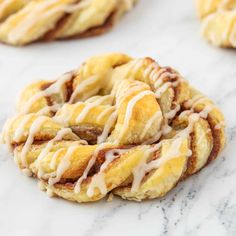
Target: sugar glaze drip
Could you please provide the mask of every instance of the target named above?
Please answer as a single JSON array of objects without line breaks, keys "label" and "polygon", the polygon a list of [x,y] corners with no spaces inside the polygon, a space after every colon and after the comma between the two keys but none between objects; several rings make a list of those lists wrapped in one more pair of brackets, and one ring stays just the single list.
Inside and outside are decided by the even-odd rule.
[{"label": "sugar glaze drip", "polygon": [[104,195],[108,192],[104,177],[104,172],[105,170],[109,165],[112,162],[118,157],[120,158],[120,157],[123,153],[127,152],[127,149],[114,149],[107,152],[106,152],[105,156],[105,160],[101,167],[100,166],[100,171],[94,176],[93,176],[90,184],[87,191],[87,195],[90,197],[91,197],[95,194],[94,193],[95,188],[98,188],[100,190],[101,194],[105,194]]},{"label": "sugar glaze drip", "polygon": [[[49,97],[53,95],[54,94],[59,94],[63,100],[63,101],[65,100],[62,88],[64,85],[72,79],[74,72],[70,73],[65,74],[57,79],[55,83],[54,83],[46,89],[37,93],[29,99],[23,108],[21,114],[25,114],[29,113],[30,110],[34,103],[38,101],[40,99],[44,97]],[[55,105],[54,103],[52,107],[48,106],[43,108],[44,112],[51,111],[55,111],[55,108],[59,108],[60,106],[60,104],[56,103]],[[42,110],[38,112],[40,113],[38,114],[42,115],[44,114]]]}]

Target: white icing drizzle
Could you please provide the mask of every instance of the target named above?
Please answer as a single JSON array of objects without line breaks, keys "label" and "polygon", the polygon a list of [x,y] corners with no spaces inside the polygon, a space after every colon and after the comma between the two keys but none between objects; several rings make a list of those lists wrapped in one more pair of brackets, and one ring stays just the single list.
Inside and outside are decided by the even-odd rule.
[{"label": "white icing drizzle", "polygon": [[207,118],[209,114],[213,109],[215,106],[213,104],[209,104],[211,105],[208,105],[199,113],[200,117],[201,117],[205,119]]},{"label": "white icing drizzle", "polygon": [[115,110],[111,115],[107,121],[104,127],[102,134],[99,137],[98,135],[97,142],[99,144],[100,144],[104,142],[107,138],[111,130],[111,129],[114,125],[116,121],[118,116],[118,112]]},{"label": "white icing drizzle", "polygon": [[94,90],[93,90],[88,93],[87,91],[87,94],[84,94],[87,88],[98,81],[99,77],[95,76],[93,76],[89,78],[82,81],[81,82],[76,88],[73,92],[69,101],[69,103],[73,103],[78,95],[82,93],[84,98],[88,98],[91,94],[94,91],[93,95],[96,94],[96,93],[99,89],[98,85]]},{"label": "white icing drizzle", "polygon": [[160,139],[162,135],[166,135],[172,131],[172,127],[168,125],[168,124],[167,120],[164,120],[164,123],[160,131],[158,132],[157,133],[154,137],[150,139],[145,141],[146,142],[143,142],[144,145],[148,144],[152,144],[156,142]]},{"label": "white icing drizzle", "polygon": [[167,90],[167,89],[171,87],[172,83],[171,82],[167,82],[165,83],[160,87],[156,90],[155,94],[157,99],[161,98],[162,94],[164,94]]},{"label": "white icing drizzle", "polygon": [[[168,68],[164,68],[158,69],[160,68],[157,63],[156,68],[152,70],[149,76],[152,82],[155,89],[156,98],[159,99],[166,90],[171,86],[176,87],[181,83],[182,79],[176,72],[172,71],[168,71]],[[167,80],[167,81],[164,82],[165,77],[166,78],[175,79],[177,80],[173,82]],[[144,73],[144,75],[147,75],[149,73],[150,69],[148,67]],[[158,71],[156,70],[159,69]]]},{"label": "white icing drizzle", "polygon": [[22,137],[24,133],[24,131],[26,126],[34,116],[34,114],[30,114],[28,115],[21,121],[19,125],[15,131],[13,139],[16,142],[20,142],[20,140]]},{"label": "white icing drizzle", "polygon": [[203,139],[205,138],[208,133],[211,133],[211,129],[208,128],[205,133],[202,134],[199,138],[197,142],[197,144],[198,146],[201,142],[202,144]]},{"label": "white icing drizzle", "polygon": [[61,107],[61,105],[57,104],[55,104],[51,106],[46,106],[40,110],[35,114],[40,115],[46,115],[50,113],[51,112],[57,112]]},{"label": "white icing drizzle", "polygon": [[81,185],[83,181],[84,180],[86,179],[89,172],[95,163],[97,158],[98,153],[103,149],[108,147],[109,145],[109,143],[105,143],[98,145],[98,147],[96,148],[92,157],[89,161],[89,162],[86,168],[83,173],[83,174],[78,180],[75,185],[74,191],[75,193],[79,193],[81,189]]},{"label": "white icing drizzle", "polygon": [[86,104],[83,109],[80,113],[78,117],[76,118],[76,122],[79,123],[81,123],[86,117],[91,110],[92,109],[99,105],[101,105],[106,99],[107,101],[107,96],[104,96],[100,98],[95,101],[91,102]]},{"label": "white icing drizzle", "polygon": [[[21,161],[24,166],[28,166],[25,159],[28,152],[34,140],[34,137],[37,132],[41,129],[41,125],[48,119],[45,117],[38,117],[32,124],[29,130],[29,132],[28,137],[24,146],[22,150],[22,152],[20,156]],[[41,152],[38,158],[37,157],[36,165],[49,153],[55,141],[57,141],[61,140],[64,136],[68,134],[72,134],[72,133],[71,129],[67,128],[60,130],[57,134],[55,138],[48,142],[46,146]],[[32,114],[28,115],[22,120],[17,129],[14,136],[14,141],[19,142],[23,135],[25,131],[25,127],[27,124],[34,116],[35,115]],[[39,167],[38,176],[42,177],[43,174],[41,169]],[[18,162],[19,164],[19,159],[15,159],[17,164]],[[14,156],[17,157],[17,155],[15,152]],[[81,143],[83,142],[82,140]]]},{"label": "white icing drizzle", "polygon": [[98,105],[95,103],[88,103],[90,104],[86,104],[76,119],[77,124],[78,123],[81,123],[86,117],[91,110]]},{"label": "white icing drizzle", "polygon": [[167,113],[165,114],[164,115],[166,119],[173,119],[176,115],[177,113],[180,109],[181,108],[179,104],[177,104],[174,109],[173,109]]},{"label": "white icing drizzle", "polygon": [[195,106],[194,107],[199,103],[205,101],[206,97],[205,98],[202,94],[198,94],[192,97],[192,98],[185,102],[185,104],[187,107],[191,107]]},{"label": "white icing drizzle", "polygon": [[201,104],[205,106],[204,109],[199,112],[200,117],[206,119],[211,111],[216,107],[214,106],[216,105],[212,104],[205,105],[204,102],[209,100],[208,98],[203,96],[204,95],[196,95],[191,99],[184,104],[188,107],[190,107],[190,110],[183,111],[179,116],[181,118],[192,113],[194,113],[194,108],[198,107],[196,106],[200,104]]},{"label": "white icing drizzle", "polygon": [[133,110],[138,101],[139,101],[145,97],[145,96],[149,95],[153,95],[153,92],[148,90],[146,90],[141,92],[135,96],[128,102],[125,115],[123,126],[121,131],[120,132],[118,140],[122,140],[120,139],[122,138],[124,133],[128,126],[131,118],[132,116]]},{"label": "white icing drizzle", "polygon": [[69,104],[64,104],[61,108],[59,112],[61,112],[61,114],[60,115],[56,114],[57,115],[52,118],[55,122],[57,122],[63,124],[64,126],[68,126],[70,121],[72,118],[74,114],[74,110],[75,111],[84,103],[80,102],[75,103],[77,104],[73,104],[73,109],[70,109],[67,107],[71,105]]},{"label": "white icing drizzle", "polygon": [[97,122],[100,122],[106,114],[112,111],[114,112],[115,111],[115,107],[113,105],[112,107],[108,107],[97,116]]},{"label": "white icing drizzle", "polygon": [[62,12],[68,13],[72,13],[83,10],[85,8],[90,4],[92,0],[83,0],[76,4],[67,5],[59,6],[55,8],[50,11],[49,11],[47,15],[45,15],[47,18],[48,14],[49,16],[55,13]]},{"label": "white icing drizzle", "polygon": [[36,164],[38,167],[38,176],[40,179],[43,175],[44,174],[42,169],[39,164],[46,156],[51,150],[55,142],[58,141],[62,140],[63,138],[64,137],[69,134],[72,134],[72,132],[70,128],[63,128],[65,129],[61,129],[53,139],[48,142],[46,146],[41,152],[37,159]]},{"label": "white icing drizzle", "polygon": [[192,110],[185,110],[184,112],[183,110],[179,116],[180,120],[181,119],[189,115],[194,111]]},{"label": "white icing drizzle", "polygon": [[99,95],[95,96],[94,96],[90,98],[85,101],[87,103],[93,103],[97,101],[99,101],[99,104],[105,105],[110,104],[108,105],[112,105],[114,98],[115,97],[111,95],[97,96]]},{"label": "white icing drizzle", "polygon": [[[127,92],[126,90],[121,91],[121,93],[117,99],[117,101],[116,106],[118,110],[126,98],[128,97],[134,93],[143,90],[141,89],[145,89],[144,88],[143,84],[139,83],[134,83],[136,84],[132,84],[132,85]],[[149,89],[148,85],[147,88],[148,89]],[[119,92],[118,93],[119,95]]]},{"label": "white icing drizzle", "polygon": [[200,116],[199,114],[195,113],[191,114],[188,118],[188,121],[189,123],[187,127],[183,130],[177,134],[177,136],[181,136],[182,135],[184,137],[188,137],[192,131],[195,123],[199,120]]},{"label": "white icing drizzle", "polygon": [[154,62],[152,63],[144,70],[143,75],[145,77],[149,76],[152,77],[152,73],[156,73],[156,69],[157,70],[160,68],[158,64],[159,63]]},{"label": "white icing drizzle", "polygon": [[[63,99],[64,101],[64,95],[62,90],[62,86],[66,83],[70,81],[73,75],[73,73],[67,73],[58,78],[55,83],[54,82],[51,86],[44,90],[37,93],[28,100],[23,109],[21,113],[23,114],[27,114],[30,110],[33,104],[39,99],[43,97],[52,96],[50,95],[57,94],[58,92]],[[51,108],[53,112],[55,109],[55,105],[61,105],[59,104],[55,104],[51,107],[47,106],[47,108],[42,108],[46,111]]]},{"label": "white icing drizzle", "polygon": [[[63,149],[62,148],[58,150],[53,154],[53,155],[49,164],[49,165],[51,169],[55,169],[56,168],[58,156],[59,156],[62,151],[63,153]],[[55,176],[55,173],[51,173],[50,176],[50,177]]]},{"label": "white icing drizzle", "polygon": [[108,166],[111,162],[112,162],[119,156],[128,151],[126,150],[128,149],[112,149],[114,150],[109,150],[105,155],[105,160],[101,167],[100,166],[100,171],[94,176],[93,176],[90,184],[87,191],[87,195],[91,198],[94,194],[94,190],[96,187],[100,190],[101,194],[105,195],[107,192],[107,188],[104,177],[104,171]]},{"label": "white icing drizzle", "polygon": [[146,173],[146,171],[147,161],[150,155],[150,151],[145,151],[143,154],[143,156],[139,164],[134,168],[132,172],[133,174],[133,180],[131,190],[131,192],[136,192],[138,190],[142,180]]},{"label": "white icing drizzle", "polygon": [[178,78],[177,74],[172,72],[167,71],[167,70],[168,69],[164,68],[162,69],[155,74],[154,74],[152,78],[153,80],[154,82],[155,80],[154,87],[156,88],[160,87],[162,83],[163,83],[165,78],[168,78],[173,79]]},{"label": "white icing drizzle", "polygon": [[[131,190],[133,192],[137,191],[139,189],[141,182],[143,178],[146,174],[147,173],[154,169],[158,169],[160,167],[165,163],[170,160],[176,158],[181,154],[180,149],[183,139],[181,138],[178,138],[174,139],[168,151],[162,156],[158,159],[152,161],[148,163],[146,163],[148,158],[150,155],[150,151],[147,151],[145,154],[143,159],[140,163],[133,171],[133,176],[134,178]],[[159,149],[162,144],[163,143],[159,144],[155,147]],[[153,149],[150,150],[153,151]]]},{"label": "white icing drizzle", "polygon": [[87,192],[87,196],[89,197],[93,197],[94,193],[94,189],[97,187],[100,190],[101,194],[105,195],[107,192],[107,188],[104,178],[104,173],[100,173],[98,174],[93,177],[91,182],[88,188]]},{"label": "white icing drizzle", "polygon": [[[175,108],[165,115],[164,123],[160,131],[152,138],[142,143],[145,144],[150,144],[154,143],[160,139],[162,135],[166,135],[172,131],[172,127],[168,125],[168,119],[170,119],[174,118],[174,117],[179,110],[180,109],[180,105],[178,103]],[[142,134],[141,133],[141,137],[144,137],[143,134],[146,129],[149,130],[151,126],[150,123],[152,124],[153,122],[159,118],[158,124],[159,123],[161,123],[162,117],[162,112],[160,111],[159,115],[156,114],[157,117],[152,117],[147,123]],[[149,128],[146,127],[149,126]],[[153,119],[153,121],[151,120]]]},{"label": "white icing drizzle", "polygon": [[133,60],[131,63],[130,68],[130,72],[131,70],[134,74],[138,72],[138,70],[142,67],[144,62],[143,59],[135,59],[137,60]]},{"label": "white icing drizzle", "polygon": [[[124,133],[125,127],[127,127],[128,126],[130,118],[131,118],[133,108],[139,99],[139,96],[143,97],[141,96],[144,96],[139,94],[143,94],[141,93],[140,93],[130,100],[127,106],[127,109],[124,123],[123,130]],[[170,132],[172,129],[168,124],[168,122],[166,122],[166,123],[163,127],[161,132],[159,133],[153,138],[149,140],[144,142],[145,143],[149,143],[153,141],[157,141],[161,136],[162,134],[166,134]],[[166,113],[167,119],[169,119],[173,118],[180,109],[180,105],[176,105],[175,109],[174,109],[167,114]],[[150,119],[147,124],[147,128],[148,127],[154,122]],[[146,134],[146,128],[144,128],[144,130],[141,136]],[[127,95],[123,97],[120,103],[127,97]],[[135,89],[139,88],[139,86],[136,87],[134,86]],[[120,134],[120,137],[122,137],[122,131]],[[162,93],[160,90],[160,94]],[[154,116],[153,119],[155,119]],[[150,72],[150,69],[149,70]],[[170,84],[171,86],[171,83]],[[137,101],[136,100],[137,98]]]},{"label": "white icing drizzle", "polygon": [[63,174],[67,171],[71,164],[71,158],[74,152],[78,149],[77,145],[69,147],[65,155],[61,160],[57,168],[56,172],[56,176],[54,177],[49,178],[49,180],[48,181],[49,185],[53,185],[60,181]]},{"label": "white icing drizzle", "polygon": [[[160,149],[160,148],[165,140],[160,141],[159,143],[155,145],[144,153],[144,156],[140,163],[133,171],[133,176],[134,178],[132,186],[131,191],[135,192],[139,189],[141,182],[144,176],[151,171],[160,167],[168,161],[175,158],[179,157],[181,154],[180,150],[183,140],[183,139],[188,137],[192,131],[195,123],[199,120],[200,117],[199,114],[194,113],[189,116],[188,121],[189,119],[189,123],[188,125],[185,129],[181,131],[174,137],[170,147],[166,153],[159,158],[148,163],[147,162],[148,159],[150,155]],[[187,157],[191,156],[192,154],[191,150],[188,150]]]},{"label": "white icing drizzle", "polygon": [[39,100],[41,98],[46,96],[45,91],[40,91],[30,98],[24,106],[22,110],[21,114],[25,114],[29,113],[30,110],[33,104],[37,102],[37,100]]},{"label": "white icing drizzle", "polygon": [[157,111],[147,122],[145,125],[145,126],[142,133],[141,132],[140,138],[143,139],[152,126],[155,121],[157,121],[157,124],[160,124],[162,117],[162,113],[161,111]]},{"label": "white icing drizzle", "polygon": [[222,121],[220,122],[216,125],[215,125],[214,129],[216,130],[220,130],[221,128],[225,126],[225,123],[226,122]]},{"label": "white icing drizzle", "polygon": [[[38,117],[32,124],[29,130],[28,138],[27,139],[22,149],[21,156],[21,161],[23,165],[23,166],[27,167],[28,165],[26,160],[26,156],[30,148],[33,143],[34,139],[34,136],[40,131],[41,127],[48,119],[49,118],[45,117],[41,116],[43,117]],[[21,121],[24,122],[24,121],[25,120]]]},{"label": "white icing drizzle", "polygon": [[142,143],[144,145],[148,145],[152,144],[156,142],[160,139],[162,135],[162,131],[158,132],[157,133],[154,137],[153,137],[147,140]]},{"label": "white icing drizzle", "polygon": [[162,128],[162,134],[165,135],[166,135],[172,131],[172,127],[167,124],[169,123],[165,122]]}]

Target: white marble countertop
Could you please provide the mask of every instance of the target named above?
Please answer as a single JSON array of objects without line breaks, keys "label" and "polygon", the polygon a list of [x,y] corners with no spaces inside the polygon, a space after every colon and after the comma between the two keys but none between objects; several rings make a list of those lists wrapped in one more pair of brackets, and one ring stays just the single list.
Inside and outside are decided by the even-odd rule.
[{"label": "white marble countertop", "polygon": [[236,235],[236,142],[236,50],[217,49],[206,43],[199,34],[200,24],[196,16],[193,2],[188,0],[141,0],[134,10],[125,16],[119,24],[109,33],[100,37],[90,39],[42,44],[36,44],[23,48],[16,48],[0,45],[0,127],[13,112],[16,95],[28,82],[42,78],[51,79],[64,72],[74,68],[91,55],[115,51],[127,53],[136,57],[150,56],[156,59],[163,65],[171,65],[178,69],[193,85],[215,100],[224,112],[227,122],[227,129],[228,143],[226,149],[217,160],[198,174],[181,183],[163,199],[138,203],[123,201],[116,198],[111,202],[102,201],[90,204],[76,204],[55,198],[51,199],[44,193],[39,190],[35,180],[26,177],[19,171],[6,148],[0,145],[0,235],[28,236],[75,235],[83,236],[130,235],[142,236],[175,235]]}]

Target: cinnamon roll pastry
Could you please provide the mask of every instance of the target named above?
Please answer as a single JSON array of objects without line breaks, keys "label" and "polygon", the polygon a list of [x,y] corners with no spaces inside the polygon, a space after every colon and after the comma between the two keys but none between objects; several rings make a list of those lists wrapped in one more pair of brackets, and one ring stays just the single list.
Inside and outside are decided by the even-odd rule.
[{"label": "cinnamon roll pastry", "polygon": [[110,29],[124,13],[132,9],[136,1],[137,0],[0,0],[0,41],[13,45],[23,45],[38,41],[43,41],[72,38],[78,38],[98,35],[103,33]]},{"label": "cinnamon roll pastry", "polygon": [[236,48],[236,0],[196,0],[197,7],[199,16],[202,22],[202,34],[208,41],[214,45],[222,47],[232,47]]},{"label": "cinnamon roll pastry", "polygon": [[13,154],[15,162],[23,172],[38,179],[41,187],[51,196],[58,196],[71,201],[82,202],[96,201],[111,193],[124,199],[137,201],[156,198],[164,196],[182,180],[197,172],[218,157],[225,144],[225,127],[224,118],[221,112],[211,100],[195,89],[175,70],[170,67],[162,67],[151,58],[134,59],[124,54],[110,54],[91,58],[81,65],[79,69],[65,74],[53,81],[41,81],[33,83],[24,89],[17,103],[18,112],[16,116],[8,120],[3,128],[2,137],[3,143],[7,144]]}]

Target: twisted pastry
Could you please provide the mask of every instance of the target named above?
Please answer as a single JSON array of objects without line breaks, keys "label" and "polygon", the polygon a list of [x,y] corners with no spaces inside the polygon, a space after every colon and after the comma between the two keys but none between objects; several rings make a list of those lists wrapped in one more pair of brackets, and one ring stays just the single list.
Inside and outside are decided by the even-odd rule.
[{"label": "twisted pastry", "polygon": [[79,38],[102,34],[111,28],[114,24],[123,14],[131,9],[137,0],[46,0],[0,0],[0,41],[8,44],[17,45],[25,45],[40,40],[51,40],[71,38]]},{"label": "twisted pastry", "polygon": [[81,202],[96,201],[111,193],[120,196],[125,199],[138,201],[160,197],[164,195],[174,187],[180,181],[197,172],[216,158],[225,145],[224,119],[222,114],[212,101],[193,88],[181,76],[178,72],[169,67],[160,67],[152,58],[133,59],[126,55],[120,54],[111,54],[91,58],[77,70],[65,74],[54,81],[39,81],[28,86],[22,93],[17,104],[19,114],[7,121],[3,129],[2,138],[13,152],[15,161],[21,170],[40,180],[40,185],[48,194],[58,196],[73,201]]},{"label": "twisted pastry", "polygon": [[232,47],[236,48],[236,0],[196,0],[198,12],[199,16],[202,21],[202,34],[208,41],[214,45],[224,47]]}]

